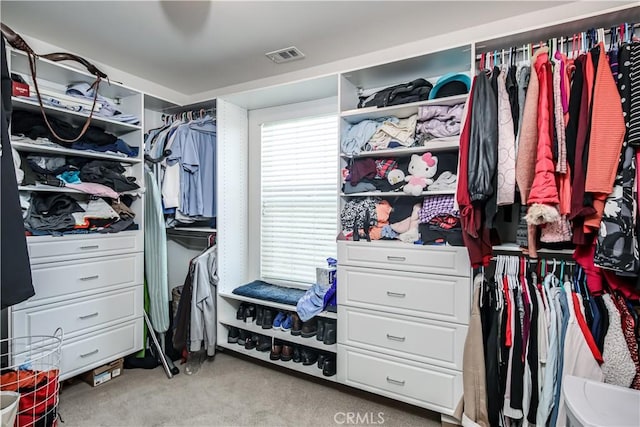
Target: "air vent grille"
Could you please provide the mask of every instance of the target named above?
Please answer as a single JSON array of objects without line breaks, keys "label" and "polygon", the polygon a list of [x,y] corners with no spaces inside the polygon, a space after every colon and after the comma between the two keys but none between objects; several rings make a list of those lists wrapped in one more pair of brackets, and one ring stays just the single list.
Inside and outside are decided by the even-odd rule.
[{"label": "air vent grille", "polygon": [[306,56],[298,49],[294,46],[266,53],[265,55],[275,63],[278,64],[292,61],[302,59]]}]

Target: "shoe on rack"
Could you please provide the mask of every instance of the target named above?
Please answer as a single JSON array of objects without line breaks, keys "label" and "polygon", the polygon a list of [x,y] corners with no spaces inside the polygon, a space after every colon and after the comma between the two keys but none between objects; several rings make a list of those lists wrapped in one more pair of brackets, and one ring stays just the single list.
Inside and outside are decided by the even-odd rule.
[{"label": "shoe on rack", "polygon": [[319,369],[323,369],[324,363],[325,361],[328,357],[328,355],[324,353],[319,353],[317,361],[317,365]]},{"label": "shoe on rack", "polygon": [[317,320],[317,331],[316,338],[319,342],[324,340],[325,326],[325,319],[318,317]]},{"label": "shoe on rack", "polygon": [[301,330],[301,336],[304,338],[310,338],[316,335],[317,333],[317,323],[316,319],[311,319],[305,322],[303,322]]},{"label": "shoe on rack", "polygon": [[272,342],[271,337],[266,336],[262,335],[259,335],[258,344],[257,342],[256,350],[260,352],[264,352],[269,351],[272,347]]},{"label": "shoe on rack", "polygon": [[318,352],[314,350],[309,348],[304,348],[301,353],[302,361],[303,365],[308,366],[312,365],[316,363],[318,359]]},{"label": "shoe on rack", "polygon": [[262,329],[271,329],[273,325],[273,312],[272,310],[268,308],[264,308],[263,312],[263,316],[262,325],[261,324]]},{"label": "shoe on rack", "polygon": [[300,363],[302,362],[301,349],[299,345],[294,345],[293,352],[293,362],[296,363]]},{"label": "shoe on rack", "polygon": [[288,313],[283,321],[282,321],[280,329],[285,332],[289,332],[292,328],[293,321],[292,318],[292,314]]},{"label": "shoe on rack", "polygon": [[275,317],[273,321],[273,328],[276,329],[281,329],[281,325],[283,321],[284,321],[286,317],[286,313],[279,311]]},{"label": "shoe on rack", "polygon": [[250,350],[255,349],[258,343],[259,337],[256,333],[250,336],[250,337],[246,339],[245,346],[245,350]]},{"label": "shoe on rack", "polygon": [[323,343],[326,345],[332,345],[336,343],[337,339],[337,322],[334,320],[327,320],[325,323],[324,338]]},{"label": "shoe on rack", "polygon": [[228,343],[237,343],[239,336],[239,329],[236,327],[231,326],[229,327],[228,338]]},{"label": "shoe on rack", "polygon": [[292,344],[288,343],[285,343],[282,348],[281,359],[284,363],[285,362],[292,360],[293,356],[293,348]]},{"label": "shoe on rack", "polygon": [[255,305],[251,304],[247,304],[245,308],[245,310],[244,321],[250,323],[254,321],[256,316],[256,309]]},{"label": "shoe on rack", "polygon": [[264,314],[264,307],[262,306],[257,306],[256,309],[256,322],[255,322],[257,326],[261,326],[263,324]]},{"label": "shoe on rack", "polygon": [[241,329],[239,331],[239,337],[237,343],[238,345],[245,346],[248,339],[250,339],[251,334],[248,331]]},{"label": "shoe on rack", "polygon": [[270,356],[270,360],[278,360],[281,358],[282,352],[282,342],[279,340],[274,340],[273,345],[271,349]]},{"label": "shoe on rack", "polygon": [[297,313],[292,313],[292,320],[291,335],[297,336],[301,336],[302,322],[300,318]]},{"label": "shoe on rack", "polygon": [[246,305],[245,303],[241,303],[237,311],[236,315],[236,319],[239,320],[245,320],[245,313]]},{"label": "shoe on rack", "polygon": [[336,361],[335,356],[328,356],[325,360],[324,362],[322,371],[324,376],[332,376],[336,374]]}]

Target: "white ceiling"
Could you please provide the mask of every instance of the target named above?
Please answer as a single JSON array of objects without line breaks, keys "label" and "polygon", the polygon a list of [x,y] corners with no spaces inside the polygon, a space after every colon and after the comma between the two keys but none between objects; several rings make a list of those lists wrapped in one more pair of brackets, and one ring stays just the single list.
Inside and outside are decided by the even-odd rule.
[{"label": "white ceiling", "polygon": [[[302,69],[485,23],[566,3],[555,1],[345,1],[199,1],[3,1],[0,5],[1,20],[15,30],[149,80],[184,94],[189,95]],[[264,56],[264,52],[295,45],[307,55],[304,60],[278,65],[274,64]]]}]

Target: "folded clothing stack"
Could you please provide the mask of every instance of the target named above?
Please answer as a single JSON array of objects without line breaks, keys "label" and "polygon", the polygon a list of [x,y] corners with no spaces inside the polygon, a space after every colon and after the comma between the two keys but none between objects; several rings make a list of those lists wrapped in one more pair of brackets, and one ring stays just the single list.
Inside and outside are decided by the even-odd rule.
[{"label": "folded clothing stack", "polygon": [[[124,201],[111,201],[111,204],[100,198],[85,200],[78,200],[67,194],[49,193],[33,193],[27,201],[23,201],[23,208],[27,210],[24,219],[25,230],[32,235],[67,234],[82,234],[94,232],[111,233],[122,231],[128,229],[138,229],[133,222],[135,214]],[[127,203],[131,203],[132,199],[127,199]]]},{"label": "folded clothing stack", "polygon": [[[125,123],[137,125],[140,123],[139,118],[133,115],[128,114],[124,114],[118,110],[116,108],[111,101],[99,94],[97,96],[97,101],[101,104],[101,108],[93,113],[96,115],[101,116]],[[72,84],[66,89],[66,94],[72,97],[91,102],[93,102],[95,91],[94,87],[88,83],[84,82]]]},{"label": "folded clothing stack", "polygon": [[460,134],[460,123],[464,104],[459,104],[452,106],[439,106],[435,105],[421,106],[419,109],[416,128],[416,140],[422,145],[426,145],[425,142],[436,138],[444,138],[456,136]]},{"label": "folded clothing stack", "polygon": [[[55,137],[48,127],[41,114],[25,111],[14,111],[12,115],[12,124],[11,131],[12,135],[21,136],[29,139],[19,139],[12,137],[12,140],[17,140],[29,142],[46,140],[64,147],[80,150],[95,151],[125,155],[129,157],[137,157],[139,151],[138,147],[131,147],[124,141],[96,126],[89,126],[85,134],[77,141],[73,143],[68,143]],[[48,120],[51,127],[61,138],[72,140],[79,135],[81,130],[64,121],[49,116]]]},{"label": "folded clothing stack", "polygon": [[18,184],[31,185],[42,184],[59,187],[69,187],[88,194],[117,199],[120,193],[139,189],[135,177],[127,176],[128,170],[118,162],[86,159],[73,157],[31,155],[20,154],[20,168],[24,172],[23,177]]},{"label": "folded clothing stack", "polygon": [[448,244],[454,246],[463,246],[459,213],[455,208],[453,195],[436,195],[434,196],[426,196],[423,201],[422,207],[419,211],[420,224],[419,229],[421,240],[423,244]]}]

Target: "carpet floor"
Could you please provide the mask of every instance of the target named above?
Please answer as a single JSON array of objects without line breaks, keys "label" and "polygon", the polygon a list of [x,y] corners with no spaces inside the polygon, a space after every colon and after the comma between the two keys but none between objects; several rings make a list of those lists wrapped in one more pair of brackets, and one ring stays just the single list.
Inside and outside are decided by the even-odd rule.
[{"label": "carpet floor", "polygon": [[64,427],[83,426],[312,426],[348,425],[347,413],[359,413],[361,426],[366,419],[371,424],[399,427],[419,426],[423,427],[440,426],[439,414],[350,388],[330,383],[265,363],[227,353],[218,353],[213,361],[205,361],[194,375],[184,374],[184,365],[180,366],[181,373],[171,379],[167,378],[161,367],[151,370],[124,370],[121,376],[94,388],[79,380],[63,384],[60,397],[60,414]]}]

